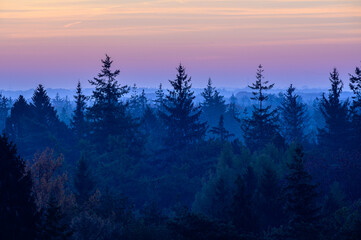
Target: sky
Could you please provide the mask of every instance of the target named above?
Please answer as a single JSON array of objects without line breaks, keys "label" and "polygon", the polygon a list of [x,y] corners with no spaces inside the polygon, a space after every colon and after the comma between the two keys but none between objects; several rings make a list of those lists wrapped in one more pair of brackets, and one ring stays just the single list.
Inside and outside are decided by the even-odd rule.
[{"label": "sky", "polygon": [[81,82],[84,87],[90,87],[88,80],[97,75],[101,68],[101,59],[107,54],[114,60],[113,67],[121,71],[118,79],[120,83],[142,87],[157,87],[161,82],[167,86],[168,79],[175,79],[176,68],[181,62],[192,79],[193,87],[204,87],[210,77],[216,87],[242,88],[252,83],[255,79],[255,73],[259,63],[264,66],[266,79],[275,83],[275,87],[283,88],[292,83],[299,88],[307,87],[311,88],[328,87],[329,83],[328,78],[333,67],[337,67],[344,82],[348,85],[348,73],[353,72],[356,66],[361,66],[361,0],[355,0],[168,0],[156,0],[150,1],[132,0],[0,0],[0,89],[21,90],[32,88],[41,83],[50,88],[75,88],[77,81]]}]

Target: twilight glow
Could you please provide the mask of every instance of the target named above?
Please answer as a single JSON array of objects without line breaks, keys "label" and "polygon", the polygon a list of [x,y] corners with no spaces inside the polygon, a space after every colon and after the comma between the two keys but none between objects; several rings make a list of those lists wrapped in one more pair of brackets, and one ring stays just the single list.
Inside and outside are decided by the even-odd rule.
[{"label": "twilight glow", "polygon": [[361,0],[355,0],[193,0],[162,0],[144,1],[140,0],[106,1],[83,0],[1,0],[0,5],[0,89],[26,89],[35,87],[39,82],[48,87],[74,88],[78,79],[87,87],[87,81],[100,71],[100,60],[106,52],[113,58],[115,67],[121,69],[120,82],[147,87],[156,87],[160,82],[164,83],[175,77],[175,67],[181,62],[185,65],[195,87],[205,87],[208,77],[212,78],[216,87],[243,87],[253,81],[256,68],[261,62],[264,66],[266,79],[276,83],[276,87],[284,87],[292,82],[298,87],[328,87],[328,73],[336,66],[339,70],[343,80],[347,80],[347,75],[361,62]]}]

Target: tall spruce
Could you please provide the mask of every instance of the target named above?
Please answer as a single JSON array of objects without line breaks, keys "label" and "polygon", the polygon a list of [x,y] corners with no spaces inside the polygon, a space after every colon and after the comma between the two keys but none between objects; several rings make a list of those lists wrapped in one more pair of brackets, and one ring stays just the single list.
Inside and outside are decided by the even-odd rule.
[{"label": "tall spruce", "polygon": [[105,59],[101,60],[103,65],[100,73],[93,80],[89,80],[90,84],[95,87],[91,97],[94,103],[88,110],[91,127],[91,133],[95,140],[102,140],[102,143],[109,135],[116,135],[125,137],[131,128],[132,126],[131,119],[126,112],[126,104],[121,101],[121,99],[125,94],[129,92],[129,87],[126,85],[122,87],[116,79],[120,72],[120,70],[111,71],[111,67],[113,62],[107,54]]},{"label": "tall spruce", "polygon": [[175,80],[168,80],[174,89],[170,90],[169,89],[163,104],[164,111],[160,112],[160,116],[163,120],[167,131],[167,137],[165,138],[165,142],[168,146],[177,147],[182,147],[185,145],[196,142],[204,136],[206,129],[206,124],[199,121],[199,119],[201,112],[200,107],[194,106],[194,100],[195,98],[194,93],[191,89],[191,78],[189,78],[185,72],[185,68],[181,65],[177,69],[178,72]]},{"label": "tall spruce", "polygon": [[350,142],[349,136],[350,134],[349,127],[349,104],[348,100],[344,101],[341,101],[340,96],[342,92],[343,87],[343,83],[336,68],[334,68],[330,75],[329,79],[331,84],[331,89],[330,89],[327,97],[323,94],[320,105],[320,110],[323,116],[325,124],[324,128],[319,129],[319,134],[318,138],[321,145],[331,150],[345,149],[349,146]]},{"label": "tall spruce", "polygon": [[71,123],[71,125],[77,136],[81,138],[85,136],[86,130],[86,112],[85,114],[86,108],[86,102],[87,98],[83,93],[80,81],[79,81],[77,85],[76,91],[76,95],[74,95],[74,96],[76,107],[74,111],[73,116]]},{"label": "tall spruce", "polygon": [[10,111],[10,116],[7,118],[5,131],[9,136],[12,140],[18,142],[22,140],[25,136],[26,127],[27,123],[26,123],[29,118],[31,113],[30,110],[30,106],[22,95],[20,95],[13,105]]},{"label": "tall spruce", "polygon": [[78,162],[74,178],[74,182],[75,192],[77,203],[81,206],[87,201],[88,201],[90,197],[94,192],[95,186],[95,182],[90,170],[89,166],[84,156],[82,156]]},{"label": "tall spruce", "polygon": [[242,127],[244,134],[244,138],[247,146],[252,150],[258,150],[264,147],[268,143],[270,143],[275,140],[278,136],[278,128],[277,124],[278,118],[278,114],[276,109],[271,110],[272,106],[271,105],[267,105],[266,102],[270,97],[264,92],[273,88],[274,84],[269,84],[269,81],[264,81],[264,71],[262,65],[259,65],[256,75],[256,82],[249,86],[253,91],[253,97],[250,98],[258,103],[253,105],[252,117],[248,118],[245,118]]},{"label": "tall spruce", "polygon": [[305,139],[305,128],[307,121],[307,111],[306,104],[302,103],[301,97],[295,93],[295,89],[292,84],[291,84],[284,95],[282,103],[280,107],[281,120],[282,124],[283,135],[288,143],[294,142],[298,142],[302,143]]},{"label": "tall spruce", "polygon": [[38,215],[32,191],[32,183],[30,173],[25,170],[25,162],[17,154],[16,147],[8,139],[4,134],[0,138],[0,239],[16,240],[20,239],[29,240],[35,239],[37,230],[36,226],[38,219]]},{"label": "tall spruce", "polygon": [[48,201],[47,206],[43,215],[43,221],[41,226],[40,237],[41,240],[65,240],[70,239],[72,233],[69,226],[66,222],[65,216],[62,212],[58,203],[55,197],[51,195]]},{"label": "tall spruce", "polygon": [[8,104],[8,99],[0,93],[0,132],[2,132],[4,130],[7,116],[8,116],[9,109]]},{"label": "tall spruce", "polygon": [[209,78],[207,86],[203,91],[201,94],[204,99],[204,100],[202,104],[202,119],[208,122],[209,127],[213,127],[217,126],[218,121],[221,115],[225,114],[226,107],[224,97],[220,95],[219,91],[214,87],[212,85],[212,80],[210,79]]},{"label": "tall spruce", "polygon": [[32,97],[32,102],[30,105],[32,109],[32,113],[35,121],[43,126],[49,128],[55,127],[59,121],[55,110],[51,103],[50,99],[43,85],[39,84],[34,93]]},{"label": "tall spruce", "polygon": [[286,213],[288,214],[289,218],[288,234],[293,237],[292,239],[300,240],[319,239],[318,235],[320,231],[318,223],[320,216],[320,208],[317,204],[317,197],[318,195],[316,191],[317,186],[312,183],[312,176],[304,169],[304,154],[301,145],[293,146],[291,161],[287,165],[288,169],[288,173],[286,176],[286,182],[283,191],[286,203],[285,206]]},{"label": "tall spruce", "polygon": [[355,70],[355,75],[349,74],[350,78],[350,85],[349,83],[350,88],[353,92],[351,110],[352,115],[351,116],[351,134],[352,146],[356,149],[361,149],[361,138],[360,140],[361,132],[361,69],[357,66]]}]

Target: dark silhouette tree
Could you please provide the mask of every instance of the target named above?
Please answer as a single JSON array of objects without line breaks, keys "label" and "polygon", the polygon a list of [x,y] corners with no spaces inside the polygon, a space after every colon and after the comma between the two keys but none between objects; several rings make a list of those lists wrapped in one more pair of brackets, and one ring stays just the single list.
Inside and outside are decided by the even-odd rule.
[{"label": "dark silhouette tree", "polygon": [[88,116],[91,126],[91,132],[95,141],[106,142],[105,139],[112,135],[115,136],[120,136],[125,138],[131,135],[131,131],[133,128],[132,118],[126,113],[126,104],[121,101],[121,99],[125,94],[129,92],[129,88],[127,85],[121,86],[116,79],[120,72],[120,70],[111,71],[111,66],[113,62],[107,54],[106,57],[102,62],[103,63],[101,72],[93,80],[89,80],[90,84],[95,87],[92,96],[94,103],[89,109]]},{"label": "dark silhouette tree", "polygon": [[343,102],[339,99],[342,92],[343,84],[342,80],[339,77],[339,73],[335,67],[330,74],[331,89],[330,89],[327,97],[323,94],[320,105],[320,110],[324,118],[325,125],[323,129],[319,129],[319,134],[318,138],[321,145],[331,150],[345,149],[349,146],[350,142],[349,135],[350,135],[349,108],[348,110],[349,104],[348,100]]},{"label": "dark silhouette tree", "polygon": [[7,116],[8,116],[9,109],[8,104],[8,99],[0,93],[0,131],[2,132],[4,130]]},{"label": "dark silhouette tree", "polygon": [[206,122],[207,120],[209,127],[213,127],[217,126],[218,121],[221,115],[225,114],[226,107],[224,97],[220,95],[219,91],[214,87],[212,86],[212,82],[209,78],[207,86],[203,91],[201,94],[204,99],[203,103],[201,104],[202,106],[202,115],[201,115]]},{"label": "dark silhouette tree", "polygon": [[5,239],[14,240],[21,239],[28,240],[36,239],[36,234],[37,230],[36,225],[38,221],[38,214],[37,212],[33,194],[31,190],[32,184],[30,173],[25,170],[25,163],[17,154],[16,146],[9,142],[8,138],[4,134],[0,138],[0,239]]},{"label": "dark silhouette tree", "polygon": [[350,85],[349,83],[350,88],[353,92],[354,95],[352,97],[353,99],[351,107],[351,119],[352,123],[351,128],[351,134],[352,146],[356,149],[361,149],[361,138],[360,140],[361,132],[361,69],[357,66],[355,70],[355,75],[349,74],[350,78]]},{"label": "dark silhouette tree", "polygon": [[21,142],[22,140],[25,136],[26,126],[28,125],[27,122],[29,119],[31,113],[30,106],[22,95],[21,94],[15,102],[10,111],[10,116],[7,118],[5,131],[9,136],[11,139],[17,142]]},{"label": "dark silhouette tree", "polygon": [[87,123],[86,120],[86,102],[87,98],[83,93],[80,81],[79,81],[77,85],[76,91],[76,95],[74,96],[76,107],[74,111],[73,116],[71,123],[71,126],[75,132],[78,137],[81,138],[85,136]]},{"label": "dark silhouette tree", "polygon": [[274,84],[269,84],[269,82],[264,80],[263,72],[264,72],[262,65],[259,65],[256,76],[256,82],[248,87],[255,91],[252,92],[253,96],[251,99],[257,101],[258,104],[253,105],[252,117],[244,119],[244,122],[242,127],[244,134],[244,138],[247,146],[252,150],[257,150],[263,148],[266,144],[271,142],[278,137],[278,129],[277,122],[278,120],[277,109],[271,110],[272,105],[266,105],[266,101],[270,98],[263,92],[273,88]]},{"label": "dark silhouette tree", "polygon": [[293,154],[291,160],[287,165],[288,169],[288,173],[286,176],[286,183],[283,189],[284,196],[286,201],[285,208],[286,212],[290,218],[288,231],[289,235],[298,240],[315,239],[319,239],[318,235],[320,231],[318,223],[320,216],[320,207],[317,206],[317,197],[318,195],[316,191],[317,186],[312,183],[312,176],[305,170],[303,157],[304,155],[301,145],[296,145],[293,150]]},{"label": "dark silhouette tree", "polygon": [[51,103],[50,99],[43,85],[39,84],[34,93],[32,97],[32,102],[30,105],[32,109],[32,113],[35,121],[38,125],[39,124],[44,127],[50,128],[54,127],[58,124],[59,120],[58,118],[55,110]]},{"label": "dark silhouette tree", "polygon": [[155,93],[156,95],[156,99],[154,101],[155,104],[159,110],[164,110],[162,109],[164,102],[165,95],[164,97],[164,91],[162,87],[162,84],[160,84],[159,87]]},{"label": "dark silhouette tree", "polygon": [[216,136],[216,138],[220,140],[222,144],[226,141],[228,141],[229,138],[234,137],[234,134],[231,134],[226,128],[225,130],[224,124],[224,120],[223,115],[221,115],[219,121],[218,126],[214,127],[209,131]]},{"label": "dark silhouette tree", "polygon": [[295,89],[291,84],[284,95],[282,103],[280,107],[280,111],[281,117],[280,119],[282,124],[281,125],[283,129],[283,135],[288,143],[295,142],[300,142],[300,143],[304,142],[305,132],[305,126],[307,122],[307,111],[306,104],[302,103],[300,96],[294,93]]},{"label": "dark silhouette tree", "polygon": [[95,187],[95,181],[88,164],[83,155],[78,162],[75,174],[74,176],[74,180],[75,194],[77,202],[80,206],[84,204],[85,202],[89,200],[90,196],[94,193]]},{"label": "dark silhouette tree", "polygon": [[41,229],[40,239],[43,240],[66,240],[71,238],[72,232],[71,233],[70,228],[68,225],[65,221],[65,217],[60,208],[54,196],[50,196],[47,206],[47,207],[44,213]]},{"label": "dark silhouette tree", "polygon": [[165,140],[166,145],[179,148],[191,143],[197,142],[204,136],[206,129],[206,124],[199,121],[199,117],[201,113],[200,108],[194,106],[194,93],[191,89],[191,78],[189,78],[185,72],[185,68],[181,64],[177,69],[178,72],[175,80],[169,80],[173,88],[172,90],[168,90],[168,93],[163,103],[164,111],[159,113],[164,123],[167,133]]}]

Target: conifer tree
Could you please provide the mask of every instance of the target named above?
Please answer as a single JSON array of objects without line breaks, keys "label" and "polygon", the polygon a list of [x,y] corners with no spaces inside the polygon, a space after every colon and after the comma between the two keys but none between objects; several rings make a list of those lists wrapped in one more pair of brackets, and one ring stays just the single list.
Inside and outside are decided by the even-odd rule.
[{"label": "conifer tree", "polygon": [[40,239],[43,240],[65,240],[70,239],[72,233],[70,230],[69,226],[65,222],[65,217],[61,211],[59,206],[54,196],[50,196],[44,215],[42,224],[41,229]]},{"label": "conifer tree", "polygon": [[352,123],[351,128],[351,134],[352,146],[356,149],[361,149],[361,138],[360,140],[361,132],[361,69],[358,67],[356,67],[354,75],[350,74],[350,85],[349,83],[350,88],[353,92],[354,95],[352,97],[353,99],[351,107],[351,114],[352,112],[351,119]]},{"label": "conifer tree", "polygon": [[217,125],[217,121],[218,121],[221,115],[225,113],[226,107],[224,97],[220,95],[219,91],[214,87],[212,85],[212,80],[210,79],[209,78],[207,86],[203,91],[201,94],[203,96],[204,100],[202,104],[202,114],[203,118],[207,121],[209,126],[213,127]]},{"label": "conifer tree", "polygon": [[30,173],[25,170],[25,163],[17,154],[16,148],[4,134],[0,138],[0,239],[18,240],[19,239],[30,240],[35,239],[36,235],[38,215],[35,204],[33,194],[31,190],[32,184]]},{"label": "conifer tree", "polygon": [[86,117],[85,119],[86,102],[87,98],[83,93],[80,81],[79,81],[77,85],[76,91],[76,95],[74,96],[76,107],[74,111],[73,116],[71,123],[71,125],[78,137],[80,137],[80,138],[85,136],[86,128]]},{"label": "conifer tree", "polygon": [[89,80],[90,84],[95,87],[92,96],[94,103],[89,109],[89,119],[90,121],[92,134],[95,139],[104,141],[108,136],[112,135],[125,136],[128,131],[132,128],[131,118],[126,114],[126,105],[120,100],[124,95],[129,92],[129,87],[126,85],[122,87],[116,79],[120,72],[120,70],[111,71],[111,67],[113,62],[107,54],[105,58],[102,62],[103,63],[101,72],[93,80]]},{"label": "conifer tree", "polygon": [[221,115],[219,121],[219,123],[217,127],[213,127],[210,131],[212,134],[216,135],[217,139],[219,139],[220,140],[222,144],[229,139],[229,138],[234,136],[234,134],[229,133],[229,132],[226,128],[225,130],[224,124],[223,115]]},{"label": "conifer tree", "polygon": [[90,196],[93,194],[95,186],[95,182],[93,177],[90,171],[89,166],[87,162],[84,157],[83,155],[80,160],[78,162],[74,178],[74,185],[76,193],[75,193],[78,204],[82,205],[84,202],[88,201]]},{"label": "conifer tree", "polygon": [[20,95],[13,105],[10,111],[10,116],[7,118],[6,123],[6,127],[5,131],[7,135],[8,134],[11,139],[17,142],[21,141],[21,139],[25,136],[25,132],[27,124],[28,123],[26,123],[30,116],[30,106],[22,95]]},{"label": "conifer tree", "polygon": [[319,130],[319,136],[318,136],[320,144],[329,149],[330,150],[337,150],[341,148],[344,149],[348,147],[350,143],[349,138],[349,123],[349,104],[348,100],[343,102],[339,99],[342,92],[343,84],[342,80],[339,77],[339,73],[335,67],[330,74],[331,89],[330,89],[327,97],[323,94],[320,105],[320,110],[324,118],[325,123],[325,127]]},{"label": "conifer tree", "polygon": [[295,89],[291,84],[284,95],[282,103],[280,108],[282,127],[283,125],[283,134],[285,138],[288,143],[294,142],[298,142],[302,143],[304,140],[304,134],[305,126],[307,119],[307,113],[306,104],[302,103],[300,96],[294,93]]},{"label": "conifer tree", "polygon": [[320,239],[316,236],[319,232],[318,225],[318,221],[320,218],[320,207],[317,206],[317,198],[316,185],[312,183],[312,176],[305,170],[303,157],[304,155],[301,145],[296,145],[293,150],[293,154],[291,160],[288,164],[288,173],[286,177],[286,183],[283,189],[286,203],[285,209],[290,219],[289,224],[289,235],[293,237],[297,240]]},{"label": "conifer tree", "polygon": [[269,81],[264,81],[263,71],[264,72],[262,65],[259,65],[256,76],[256,82],[248,87],[255,91],[252,92],[253,96],[251,99],[257,101],[258,103],[253,105],[253,109],[251,118],[244,119],[244,123],[242,127],[244,134],[244,138],[247,146],[252,150],[256,150],[260,149],[278,137],[278,129],[277,122],[278,120],[277,109],[271,110],[271,106],[266,104],[266,101],[270,98],[263,92],[273,88],[274,84],[269,84]]},{"label": "conifer tree", "polygon": [[6,117],[7,119],[9,109],[8,104],[8,99],[0,93],[0,132],[2,132],[5,127]]},{"label": "conifer tree", "polygon": [[154,101],[155,105],[161,110],[162,106],[163,108],[164,100],[164,91],[162,87],[162,84],[160,83],[159,87],[155,93],[156,95],[156,99]]},{"label": "conifer tree", "polygon": [[32,109],[32,113],[35,121],[43,126],[48,127],[55,127],[58,122],[59,121],[55,110],[50,101],[50,99],[43,85],[39,84],[34,93],[32,97],[32,102],[30,105]]},{"label": "conifer tree", "polygon": [[166,144],[173,147],[182,147],[187,144],[196,142],[204,136],[206,129],[206,125],[198,120],[201,113],[200,108],[194,106],[194,93],[191,89],[191,78],[189,78],[185,72],[185,68],[181,65],[177,69],[178,72],[175,80],[169,80],[174,90],[168,90],[168,93],[163,103],[164,111],[160,112],[160,116],[163,120],[168,134],[165,140]]}]

